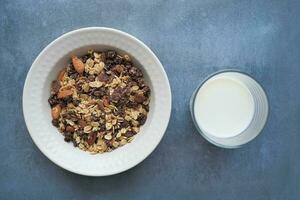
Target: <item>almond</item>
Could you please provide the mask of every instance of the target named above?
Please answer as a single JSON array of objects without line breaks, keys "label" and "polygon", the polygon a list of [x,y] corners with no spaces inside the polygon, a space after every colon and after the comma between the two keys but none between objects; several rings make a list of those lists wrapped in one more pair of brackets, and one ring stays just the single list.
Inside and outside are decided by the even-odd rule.
[{"label": "almond", "polygon": [[52,118],[54,119],[58,119],[60,115],[61,110],[61,106],[59,104],[57,105],[51,109]]},{"label": "almond", "polygon": [[64,76],[66,71],[67,70],[63,69],[59,72],[57,79],[57,80],[62,81],[63,81]]},{"label": "almond", "polygon": [[72,56],[72,62],[75,69],[79,74],[82,74],[84,71],[84,63],[76,56]]},{"label": "almond", "polygon": [[60,90],[58,93],[57,97],[60,98],[65,98],[72,95],[73,93],[73,91],[71,90],[64,89],[66,90]]}]

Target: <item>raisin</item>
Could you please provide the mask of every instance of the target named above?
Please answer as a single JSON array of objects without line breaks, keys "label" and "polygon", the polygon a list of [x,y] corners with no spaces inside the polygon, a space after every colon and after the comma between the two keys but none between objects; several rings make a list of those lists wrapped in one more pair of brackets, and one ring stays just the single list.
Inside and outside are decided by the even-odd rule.
[{"label": "raisin", "polygon": [[117,54],[116,51],[107,51],[106,57],[111,59],[115,58]]},{"label": "raisin", "polygon": [[76,147],[78,146],[77,142],[74,140],[72,140],[73,146]]},{"label": "raisin", "polygon": [[105,94],[106,96],[106,90],[103,88],[101,88],[98,90],[93,91],[93,95],[96,97],[99,97],[100,98],[104,96]]},{"label": "raisin", "polygon": [[116,56],[114,59],[114,64],[118,65],[122,63],[122,58],[120,56]]},{"label": "raisin", "polygon": [[120,128],[125,128],[129,126],[130,125],[127,121],[123,121],[120,125]]},{"label": "raisin", "polygon": [[104,82],[109,82],[110,80],[110,75],[109,77],[106,73],[102,72],[98,75],[98,77],[99,81]]},{"label": "raisin", "polygon": [[133,77],[132,78],[136,79],[143,76],[143,75],[140,69],[139,69],[135,67],[131,67],[129,70],[129,75]]},{"label": "raisin", "polygon": [[83,60],[81,61],[85,63],[89,58],[91,56],[88,54],[86,55],[84,55],[81,59]]},{"label": "raisin", "polygon": [[57,119],[53,119],[52,122],[53,126],[58,127],[59,127],[59,121]]},{"label": "raisin", "polygon": [[97,133],[95,132],[91,132],[89,135],[89,137],[87,141],[88,144],[91,145],[95,143],[97,137]]},{"label": "raisin", "polygon": [[65,130],[65,131],[70,132],[74,132],[75,131],[74,127],[70,126],[67,126]]},{"label": "raisin", "polygon": [[146,99],[147,98],[143,95],[145,94],[137,94],[134,96],[134,100],[138,103],[143,103]]},{"label": "raisin", "polygon": [[113,67],[114,65],[114,61],[112,60],[106,60],[106,63],[105,64],[107,69],[109,69]]},{"label": "raisin", "polygon": [[98,108],[102,111],[104,111],[104,107],[103,102],[99,102],[98,104]]},{"label": "raisin", "polygon": [[138,107],[138,103],[134,101],[130,101],[125,105],[130,108],[134,108]]},{"label": "raisin", "polygon": [[52,82],[51,87],[51,91],[56,94],[56,92],[57,94],[61,86],[59,81],[56,80]]},{"label": "raisin", "polygon": [[149,97],[150,95],[151,90],[150,90],[149,86],[144,86],[142,90],[142,91],[146,97]]},{"label": "raisin", "polygon": [[81,119],[77,121],[79,122],[78,123],[81,128],[85,128],[83,127],[87,126],[87,124],[85,120]]},{"label": "raisin", "polygon": [[146,115],[142,114],[141,113],[137,119],[137,121],[138,121],[140,125],[144,125],[146,121],[147,117]]},{"label": "raisin", "polygon": [[74,106],[78,106],[81,102],[80,99],[73,99],[73,104]]},{"label": "raisin", "polygon": [[111,69],[114,73],[121,74],[125,69],[124,65],[120,65],[118,64]]},{"label": "raisin", "polygon": [[64,134],[65,138],[63,139],[67,142],[70,142],[72,139],[72,134],[69,132],[65,132]]},{"label": "raisin", "polygon": [[148,113],[149,111],[149,105],[143,105],[143,107]]},{"label": "raisin", "polygon": [[105,62],[106,60],[106,54],[105,53],[101,53],[100,57],[101,61]]},{"label": "raisin", "polygon": [[61,100],[58,99],[56,95],[51,95],[48,100],[48,102],[50,105],[52,107],[56,105],[61,103]]},{"label": "raisin", "polygon": [[106,129],[105,125],[103,124],[101,124],[100,127],[100,131],[105,131]]},{"label": "raisin", "polygon": [[79,73],[74,73],[70,75],[70,78],[75,80],[76,78],[77,80],[78,74]]},{"label": "raisin", "polygon": [[123,135],[126,137],[131,137],[135,135],[136,133],[132,131],[128,131]]}]

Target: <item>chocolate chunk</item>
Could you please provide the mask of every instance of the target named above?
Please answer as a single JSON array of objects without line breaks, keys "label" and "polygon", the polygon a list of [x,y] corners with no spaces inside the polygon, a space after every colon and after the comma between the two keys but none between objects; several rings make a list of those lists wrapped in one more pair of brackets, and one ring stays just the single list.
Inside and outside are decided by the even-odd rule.
[{"label": "chocolate chunk", "polygon": [[149,98],[150,94],[151,91],[149,86],[144,86],[142,90],[142,91],[147,98],[148,96]]}]

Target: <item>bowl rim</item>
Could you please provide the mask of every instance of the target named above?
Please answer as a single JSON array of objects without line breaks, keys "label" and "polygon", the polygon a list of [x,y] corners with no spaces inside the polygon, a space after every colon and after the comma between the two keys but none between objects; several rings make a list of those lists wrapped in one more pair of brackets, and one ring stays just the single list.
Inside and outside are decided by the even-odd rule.
[{"label": "bowl rim", "polygon": [[[140,40],[133,36],[123,31],[114,28],[102,27],[84,27],[67,32],[59,36],[42,49],[38,55],[34,60],[27,73],[23,88],[22,99],[22,103],[23,117],[29,134],[34,143],[43,154],[56,165],[64,169],[73,173],[81,175],[98,177],[101,176],[108,176],[121,173],[130,169],[134,167],[140,163],[148,157],[156,148],[161,141],[168,127],[171,115],[172,101],[171,89],[169,80],[165,70],[163,66],[160,61],[150,48]],[[138,161],[130,166],[108,173],[103,174],[103,173],[92,174],[87,172],[83,172],[76,169],[63,166],[59,163],[52,159],[50,155],[44,149],[39,146],[37,141],[30,131],[28,125],[30,119],[26,117],[25,108],[24,110],[25,104],[25,99],[26,91],[29,86],[29,82],[33,69],[37,68],[37,62],[45,52],[53,46],[58,42],[62,40],[66,37],[76,33],[88,31],[94,31],[92,30],[101,31],[108,31],[116,33],[122,35],[131,39],[136,43],[137,43],[144,49],[151,54],[152,59],[154,59],[161,71],[163,77],[166,81],[167,90],[165,92],[169,98],[167,99],[168,103],[168,110],[166,122],[164,126],[156,144],[149,152],[144,154]]]}]

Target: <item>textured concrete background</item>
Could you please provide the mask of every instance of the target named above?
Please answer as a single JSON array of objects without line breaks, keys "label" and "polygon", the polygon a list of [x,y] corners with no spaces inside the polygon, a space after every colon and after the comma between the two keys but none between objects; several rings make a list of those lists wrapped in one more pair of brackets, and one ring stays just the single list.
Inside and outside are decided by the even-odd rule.
[{"label": "textured concrete background", "polygon": [[[243,199],[300,199],[300,193],[300,65],[300,1],[284,0],[262,1],[236,0],[166,1],[63,1],[7,1],[1,1],[0,10],[0,108],[1,112],[0,117],[0,199],[191,199],[220,199],[224,200]],[[143,162],[136,167],[124,173],[109,177],[92,178],[73,174],[58,167],[46,158],[33,143],[26,128],[22,114],[22,89],[26,75],[34,59],[47,44],[64,33],[79,28],[89,26],[104,26],[116,28],[128,32],[145,42],[157,55],[166,69],[171,84],[173,99],[172,116],[165,136],[155,151]],[[270,102],[271,109],[268,123],[261,135],[243,148],[234,150],[225,150],[212,146],[195,132],[188,110],[188,101],[193,90],[204,77],[216,71],[228,67],[243,70],[253,75],[266,89]]]}]

